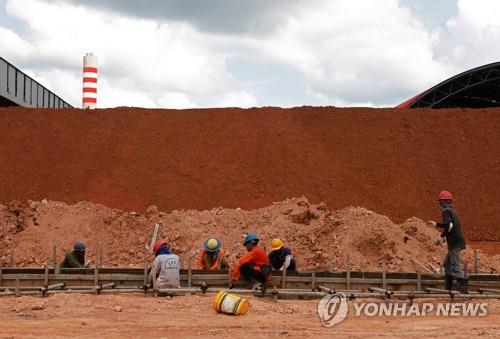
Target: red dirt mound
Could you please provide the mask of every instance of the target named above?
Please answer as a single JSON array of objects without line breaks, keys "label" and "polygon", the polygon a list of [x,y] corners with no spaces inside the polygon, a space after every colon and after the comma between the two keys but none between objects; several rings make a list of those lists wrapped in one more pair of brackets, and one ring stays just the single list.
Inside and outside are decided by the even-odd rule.
[{"label": "red dirt mound", "polygon": [[47,199],[74,203],[85,200],[127,210],[144,211],[147,206],[153,204],[166,211],[177,209],[208,209],[219,206],[252,209],[294,196],[307,196],[314,202],[325,201],[333,210],[352,205],[363,206],[401,222],[414,215],[425,220],[440,218],[435,195],[444,188],[454,192],[468,240],[500,240],[499,226],[500,222],[500,109],[409,110],[317,107],[303,107],[290,109],[271,108],[249,109],[154,110],[127,108],[88,111],[76,110],[34,110],[19,108],[0,108],[0,202],[5,204],[12,200]]},{"label": "red dirt mound", "polygon": [[[167,239],[175,252],[183,258],[183,266],[187,267],[187,259],[195,260],[205,239],[210,236],[220,237],[231,264],[235,264],[236,258],[246,253],[241,241],[246,232],[256,231],[261,239],[261,245],[269,251],[272,238],[280,237],[293,251],[300,269],[344,270],[346,254],[350,255],[350,265],[353,270],[380,270],[381,263],[385,263],[390,271],[438,270],[446,248],[435,244],[438,234],[436,230],[429,227],[422,220],[412,218],[399,225],[392,223],[389,218],[360,207],[349,207],[332,213],[323,202],[313,206],[305,197],[274,203],[267,207],[251,211],[218,208],[203,211],[189,210],[175,210],[167,214],[150,205],[145,215],[108,208],[101,205],[85,202],[72,205],[50,201],[11,202],[8,206],[0,206],[0,256],[6,264],[10,259],[10,252],[14,251],[16,265],[24,266],[39,266],[51,255],[52,243],[58,246],[58,262],[62,261],[64,252],[68,252],[75,241],[84,240],[89,244],[88,258],[95,263],[100,241],[103,246],[105,266],[143,266],[145,245],[149,243],[154,223],[160,224],[160,237]],[[481,272],[500,272],[500,255],[490,256],[478,250],[478,261]],[[472,250],[468,249],[464,256],[470,267],[472,262]]]}]

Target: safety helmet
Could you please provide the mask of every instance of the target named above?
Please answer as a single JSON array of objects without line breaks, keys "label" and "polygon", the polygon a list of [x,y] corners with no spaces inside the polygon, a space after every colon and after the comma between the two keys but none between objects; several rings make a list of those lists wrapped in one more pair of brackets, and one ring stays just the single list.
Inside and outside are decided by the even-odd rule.
[{"label": "safety helmet", "polygon": [[162,246],[167,244],[167,241],[163,239],[159,240],[158,240],[154,243],[153,250],[154,254],[156,255],[158,251]]},{"label": "safety helmet", "polygon": [[217,238],[210,238],[205,241],[204,246],[205,250],[209,252],[215,252],[219,250],[221,246],[221,241]]},{"label": "safety helmet", "polygon": [[281,239],[273,239],[271,243],[271,247],[273,251],[275,251],[281,249],[283,247],[283,243]]},{"label": "safety helmet", "polygon": [[452,200],[453,196],[452,198],[452,193],[451,193],[448,191],[441,191],[438,196],[438,200]]},{"label": "safety helmet", "polygon": [[250,233],[249,233],[245,236],[244,241],[243,243],[245,244],[249,242],[258,241],[259,241],[259,238],[256,233],[252,232]]},{"label": "safety helmet", "polygon": [[77,251],[82,252],[86,251],[86,246],[84,242],[79,241],[74,244],[74,251]]}]

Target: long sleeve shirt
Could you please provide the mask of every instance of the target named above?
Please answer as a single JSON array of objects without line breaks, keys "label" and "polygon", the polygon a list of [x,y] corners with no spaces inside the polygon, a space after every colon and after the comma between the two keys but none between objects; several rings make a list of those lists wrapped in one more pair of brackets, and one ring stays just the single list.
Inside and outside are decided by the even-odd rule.
[{"label": "long sleeve shirt", "polygon": [[[436,226],[443,229],[441,236],[446,237],[446,241],[449,249],[454,249],[458,248],[461,249],[465,249],[465,241],[460,221],[457,212],[450,206],[443,208],[442,216],[443,220],[441,223],[437,223]],[[453,226],[450,230],[450,222]]]},{"label": "long sleeve shirt", "polygon": [[254,269],[260,271],[261,267],[269,264],[269,259],[263,249],[257,246],[255,246],[252,250],[248,252],[242,257],[238,261],[232,272],[232,280],[237,280],[240,275],[240,270],[241,266],[247,263],[251,263]]},{"label": "long sleeve shirt", "polygon": [[278,270],[282,267],[284,263],[287,256],[292,254],[291,250],[290,249],[286,247],[282,247],[282,248],[276,251],[271,251],[269,254],[269,258],[273,269]]},{"label": "long sleeve shirt", "polygon": [[85,264],[85,260],[84,256],[80,256],[73,251],[66,255],[64,260],[61,264],[60,268],[84,268]]},{"label": "long sleeve shirt", "polygon": [[226,256],[223,250],[221,249],[217,252],[213,254],[202,248],[200,255],[198,259],[198,268],[201,269],[211,270],[224,269],[228,267]]}]

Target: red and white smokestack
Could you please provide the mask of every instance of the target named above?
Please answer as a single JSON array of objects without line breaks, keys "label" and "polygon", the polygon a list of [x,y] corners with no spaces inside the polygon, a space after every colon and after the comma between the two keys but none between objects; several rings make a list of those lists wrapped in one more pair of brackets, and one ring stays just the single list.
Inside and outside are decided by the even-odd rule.
[{"label": "red and white smokestack", "polygon": [[97,65],[97,57],[91,53],[87,53],[83,59],[83,94],[82,109],[93,109],[97,107],[97,74],[98,70]]}]

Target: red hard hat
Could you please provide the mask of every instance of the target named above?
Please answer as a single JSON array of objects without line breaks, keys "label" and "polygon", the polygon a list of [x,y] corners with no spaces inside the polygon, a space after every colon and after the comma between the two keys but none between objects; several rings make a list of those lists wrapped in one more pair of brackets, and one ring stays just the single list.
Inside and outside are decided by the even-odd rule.
[{"label": "red hard hat", "polygon": [[441,191],[438,196],[438,200],[452,200],[452,194],[448,191]]},{"label": "red hard hat", "polygon": [[156,255],[157,252],[161,246],[167,244],[166,240],[161,239],[163,240],[158,240],[154,243],[153,250],[154,254]]}]

